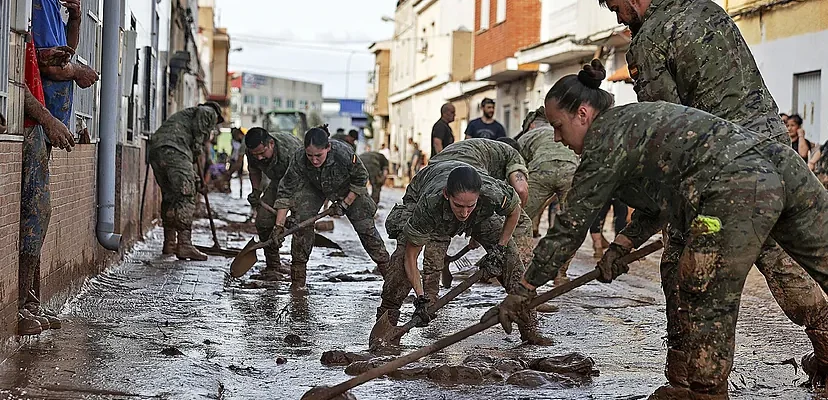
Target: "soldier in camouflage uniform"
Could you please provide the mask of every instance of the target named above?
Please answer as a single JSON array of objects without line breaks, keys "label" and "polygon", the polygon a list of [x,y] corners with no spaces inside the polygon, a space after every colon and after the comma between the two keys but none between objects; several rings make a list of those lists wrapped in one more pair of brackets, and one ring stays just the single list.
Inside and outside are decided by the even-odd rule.
[{"label": "soldier in camouflage uniform", "polygon": [[196,249],[191,243],[191,229],[195,210],[197,187],[204,186],[194,167],[203,152],[204,146],[219,123],[224,122],[219,105],[213,101],[198,106],[185,109],[170,116],[151,137],[148,144],[149,158],[156,181],[161,188],[162,194],[161,210],[164,232],[163,254],[175,254],[179,259],[206,260],[207,256]]},{"label": "soldier in camouflage uniform", "polygon": [[375,204],[379,205],[380,199],[380,194],[388,173],[389,165],[388,159],[382,154],[371,150],[370,152],[363,152],[359,156],[368,173],[371,184],[371,197]]},{"label": "soldier in camouflage uniform", "polygon": [[[522,206],[524,206],[529,195],[526,163],[518,150],[505,141],[475,138],[471,138],[446,146],[441,152],[430,159],[428,163],[433,164],[449,161],[461,161],[496,179],[505,181],[514,188],[518,195]],[[531,260],[534,245],[531,232],[531,218],[521,209],[521,217],[513,237],[518,247],[522,262],[527,263]],[[435,242],[426,245],[426,255],[432,254],[436,257],[440,252],[439,248],[448,249],[449,241],[442,243]],[[426,276],[428,283],[426,291],[436,291],[438,283],[437,276],[432,277]],[[443,255],[433,260],[442,269],[444,250]],[[437,248],[430,252],[432,245]]]},{"label": "soldier in camouflage uniform", "polygon": [[[627,58],[630,73],[640,102],[661,100],[694,107],[740,125],[790,146],[787,131],[778,114],[778,107],[766,86],[754,59],[737,26],[722,8],[710,0],[638,0],[634,2],[615,0],[599,0],[616,13],[619,21],[630,26],[633,36]],[[755,264],[765,277],[774,297],[787,316],[798,325],[804,325],[808,335],[817,352],[803,358],[803,367],[811,377],[819,370],[823,375],[828,372],[828,305],[815,281],[770,239]],[[674,269],[678,261],[674,256],[678,254],[671,246],[683,246],[684,239],[678,229],[670,229],[661,268]],[[674,297],[665,292],[667,299]],[[667,309],[676,309],[669,304]]]},{"label": "soldier in camouflage uniform", "polygon": [[[377,311],[377,319],[386,312],[392,324],[397,324],[400,314],[399,309],[413,287],[416,296],[415,313],[425,325],[432,318],[426,311],[429,304],[436,302],[436,293],[429,293],[421,282],[416,259],[426,243],[448,243],[453,236],[463,234],[470,236],[488,250],[480,264],[486,273],[484,279],[497,278],[508,293],[519,282],[524,270],[515,242],[512,238],[521,213],[518,194],[502,180],[491,177],[461,161],[443,161],[430,164],[419,172],[410,183],[403,198],[403,204],[394,206],[386,221],[386,228],[390,238],[398,240],[387,269],[381,270],[384,280],[381,304]],[[531,322],[521,325],[522,339],[535,344],[552,344],[538,333],[536,317],[532,315]],[[424,263],[423,268],[426,277],[435,272],[438,276],[442,265]],[[424,260],[445,256],[445,248],[440,246],[441,252],[435,255],[425,255]]]},{"label": "soldier in camouflage uniform", "polygon": [[[303,148],[302,142],[296,137],[287,133],[269,133],[265,129],[257,127],[249,130],[245,138],[246,155],[248,160],[251,185],[253,190],[248,199],[257,210],[255,224],[261,241],[269,239],[274,228],[276,216],[266,208],[259,205],[263,203],[272,208],[277,198],[278,183],[286,173],[293,155]],[[274,271],[278,270],[280,265],[279,249],[275,243],[264,249],[267,270]],[[269,178],[271,184],[262,190],[262,181],[263,175]],[[294,238],[301,236],[305,232],[296,234]]]},{"label": "soldier in camouflage uniform", "polygon": [[[360,159],[348,145],[339,141],[329,139],[327,130],[322,128],[312,128],[305,134],[304,147],[293,154],[287,171],[279,183],[275,205],[277,212],[275,224],[271,237],[275,237],[283,232],[288,208],[297,221],[304,221],[316,215],[327,199],[335,203],[331,206],[336,208],[336,215],[347,215],[366,251],[379,268],[384,269],[390,257],[374,224],[374,216],[378,208],[367,192],[368,174]],[[291,253],[292,259],[291,274],[292,288],[301,290],[305,288],[307,262],[313,247],[314,227],[310,226],[301,231],[302,235],[293,235]]]},{"label": "soldier in camouflage uniform", "polygon": [[359,135],[357,131],[352,129],[346,135],[343,129],[343,133],[338,132],[330,137],[332,139],[336,140],[349,144],[352,149],[356,152],[356,142],[358,139],[358,135]]},{"label": "soldier in camouflage uniform", "polygon": [[[640,103],[611,108],[612,96],[598,88],[606,72],[596,73],[595,61],[593,67],[561,79],[547,94],[546,110],[558,138],[582,157],[564,208],[549,233],[541,241],[518,289],[497,308],[505,328],[525,314],[525,301],[533,296],[535,288],[547,282],[578,251],[589,225],[609,198],[616,196],[639,208],[635,192],[657,196],[650,203],[671,206],[664,213],[639,213],[620,236],[630,240],[614,242],[599,265],[602,282],[609,282],[629,268],[616,260],[643,243],[667,221],[675,227],[685,227],[686,246],[678,249],[679,261],[672,278],[678,289],[669,292],[677,306],[674,313],[667,312],[673,328],[668,345],[666,373],[670,385],[658,389],[652,398],[727,398],[727,380],[733,361],[735,328],[744,281],[769,236],[775,239],[813,276],[826,276],[828,264],[828,195],[789,146],[705,112],[666,102]],[[828,290],[828,281],[819,281],[823,291]]]}]

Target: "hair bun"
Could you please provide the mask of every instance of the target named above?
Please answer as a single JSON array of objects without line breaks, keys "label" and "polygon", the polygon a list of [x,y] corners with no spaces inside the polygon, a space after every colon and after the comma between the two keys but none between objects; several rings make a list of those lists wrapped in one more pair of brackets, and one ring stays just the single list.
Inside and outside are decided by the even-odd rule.
[{"label": "hair bun", "polygon": [[578,74],[578,80],[587,87],[594,89],[599,89],[601,84],[606,77],[606,70],[600,60],[594,59],[590,64],[584,65],[582,70]]}]

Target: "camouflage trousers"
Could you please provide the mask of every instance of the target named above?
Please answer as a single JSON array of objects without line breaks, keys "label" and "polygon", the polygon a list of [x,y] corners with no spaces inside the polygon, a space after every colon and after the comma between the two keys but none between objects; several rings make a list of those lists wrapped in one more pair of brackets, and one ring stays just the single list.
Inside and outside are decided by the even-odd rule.
[{"label": "camouflage trousers", "polygon": [[[363,247],[371,258],[379,267],[389,262],[389,256],[382,239],[375,226],[374,217],[377,207],[370,197],[363,195],[358,195],[355,200],[347,210],[346,215],[351,223]],[[297,206],[290,211],[297,222],[309,219],[318,214],[326,200],[336,201],[342,199],[327,199],[325,195],[314,187],[308,185],[294,195],[293,202]],[[292,238],[291,255],[293,264],[306,265],[313,248],[314,238],[314,227],[311,226],[301,230]]]},{"label": "camouflage trousers", "polygon": [[161,213],[163,227],[182,231],[191,230],[196,202],[196,175],[192,161],[179,151],[169,147],[161,147],[150,151],[149,158],[156,181],[161,189],[162,194]]},{"label": "camouflage trousers", "polygon": [[[264,241],[269,239],[275,226],[276,218],[275,214],[260,205],[257,209],[255,220],[255,225],[260,241]],[[278,181],[274,184],[269,184],[264,188],[264,192],[260,200],[260,204],[266,204],[273,207],[277,199],[278,185]],[[279,250],[278,246],[274,244],[265,248],[264,251],[268,264],[273,263],[278,265],[280,261]],[[292,243],[313,243],[314,237],[313,229],[310,230],[311,239],[308,239],[303,236],[308,235],[308,230],[302,230],[292,235]],[[292,270],[293,274],[305,275],[301,272],[306,270],[305,265],[307,261],[307,255],[302,262],[302,257],[297,258],[299,261],[293,265]],[[297,210],[293,209],[291,214],[286,221],[286,227],[290,227],[302,221],[296,221]],[[309,257],[310,251],[307,252]]]},{"label": "camouflage trousers", "polygon": [[[667,302],[668,351],[666,365],[666,375],[672,386],[688,388],[696,393],[726,394],[728,378],[733,363],[735,330],[742,290],[749,270],[755,262],[766,278],[773,294],[790,319],[811,329],[823,329],[826,325],[826,306],[823,294],[828,288],[828,193],[789,149],[775,143],[752,150],[733,161],[702,191],[697,213],[685,240],[671,233],[668,238],[661,265],[662,284]],[[705,229],[702,221],[720,220],[720,231]],[[801,267],[788,260],[784,253],[790,254]]]},{"label": "camouflage trousers", "polygon": [[[377,318],[387,311],[394,315],[391,320],[395,322],[403,302],[413,288],[405,272],[405,253],[406,243],[403,233],[397,235],[397,246],[392,254],[390,263],[380,271],[384,281],[381,297],[382,301],[377,313]],[[449,245],[451,240],[450,236],[431,237],[424,247],[423,266],[423,286],[426,294],[432,302],[436,301],[439,290],[440,275]],[[518,247],[513,238],[507,246],[506,263],[498,280],[508,294],[519,284],[525,270]],[[471,237],[487,250],[497,245],[500,239],[505,218],[495,215],[483,222],[475,225],[467,232],[459,232]],[[386,219],[386,226],[404,227],[413,213],[411,208],[397,204]],[[537,313],[532,312],[529,325],[520,327],[523,338],[529,332],[537,332]]]},{"label": "camouflage trousers", "polygon": [[533,232],[537,232],[542,213],[552,201],[556,195],[560,204],[571,186],[572,181],[577,165],[573,163],[561,161],[543,163],[543,168],[533,168],[528,177],[529,195],[525,208],[525,212],[530,218],[533,224]]},{"label": "camouflage trousers", "polygon": [[41,126],[26,128],[23,144],[23,155],[22,178],[20,206],[19,259],[19,285],[18,300],[21,307],[25,304],[37,304],[40,296],[40,276],[41,252],[50,221],[51,213],[51,208],[49,183],[50,179],[49,162],[51,147],[46,141],[46,134]]},{"label": "camouflage trousers", "polygon": [[380,204],[380,197],[383,185],[385,184],[385,180],[382,175],[378,176],[371,175],[370,181],[371,185],[371,197],[375,204],[378,205]]}]

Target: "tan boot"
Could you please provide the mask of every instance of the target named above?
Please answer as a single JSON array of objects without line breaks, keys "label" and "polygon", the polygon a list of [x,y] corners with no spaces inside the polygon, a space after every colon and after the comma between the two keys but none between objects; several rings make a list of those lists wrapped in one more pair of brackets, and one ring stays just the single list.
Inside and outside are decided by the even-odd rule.
[{"label": "tan boot", "polygon": [[570,264],[568,261],[564,266],[560,268],[553,282],[556,287],[570,282],[570,279],[568,277],[567,272]]},{"label": "tan boot", "polygon": [[207,261],[208,256],[200,251],[191,244],[191,230],[182,230],[177,233],[178,241],[175,254],[179,260]]},{"label": "tan boot", "polygon": [[532,310],[529,313],[529,321],[525,324],[518,324],[519,331],[521,336],[521,339],[525,344],[543,346],[550,346],[554,344],[553,340],[542,335],[539,331],[539,324],[536,311]]},{"label": "tan boot", "polygon": [[801,361],[803,371],[808,375],[810,384],[812,388],[820,388],[826,386],[826,379],[828,379],[828,332],[816,329],[806,329],[806,332],[813,346],[814,351],[804,356]]},{"label": "tan boot", "polygon": [[291,268],[291,285],[290,287],[291,291],[307,291],[306,283],[306,279],[307,267],[306,263],[292,263]]},{"label": "tan boot", "polygon": [[[39,303],[35,302],[25,304],[23,308],[29,312],[37,318],[41,323],[43,330],[52,329],[60,329],[62,326],[62,321],[57,315],[57,314],[50,310],[47,311],[45,308],[41,307]],[[47,323],[44,325],[42,321],[45,319]]]},{"label": "tan boot", "polygon": [[176,250],[177,240],[177,230],[170,228],[164,228],[164,241],[162,251],[162,255],[170,255],[174,254]]}]

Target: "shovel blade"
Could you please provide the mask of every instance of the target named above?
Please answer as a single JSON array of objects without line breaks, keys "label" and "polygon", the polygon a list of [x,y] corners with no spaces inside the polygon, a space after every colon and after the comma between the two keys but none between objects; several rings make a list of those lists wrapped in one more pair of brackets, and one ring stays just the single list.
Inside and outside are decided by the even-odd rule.
[{"label": "shovel blade", "polygon": [[250,240],[234,259],[231,264],[230,275],[235,278],[241,277],[250,270],[257,261],[256,248],[257,243],[254,237],[250,239]]},{"label": "shovel blade", "polygon": [[343,249],[335,242],[329,239],[322,235],[317,233],[314,238],[314,247],[329,248],[339,250]]},{"label": "shovel blade", "polygon": [[407,331],[397,326],[391,324],[387,311],[377,320],[370,333],[369,340],[369,349],[374,350],[391,345],[399,345],[401,338]]}]

